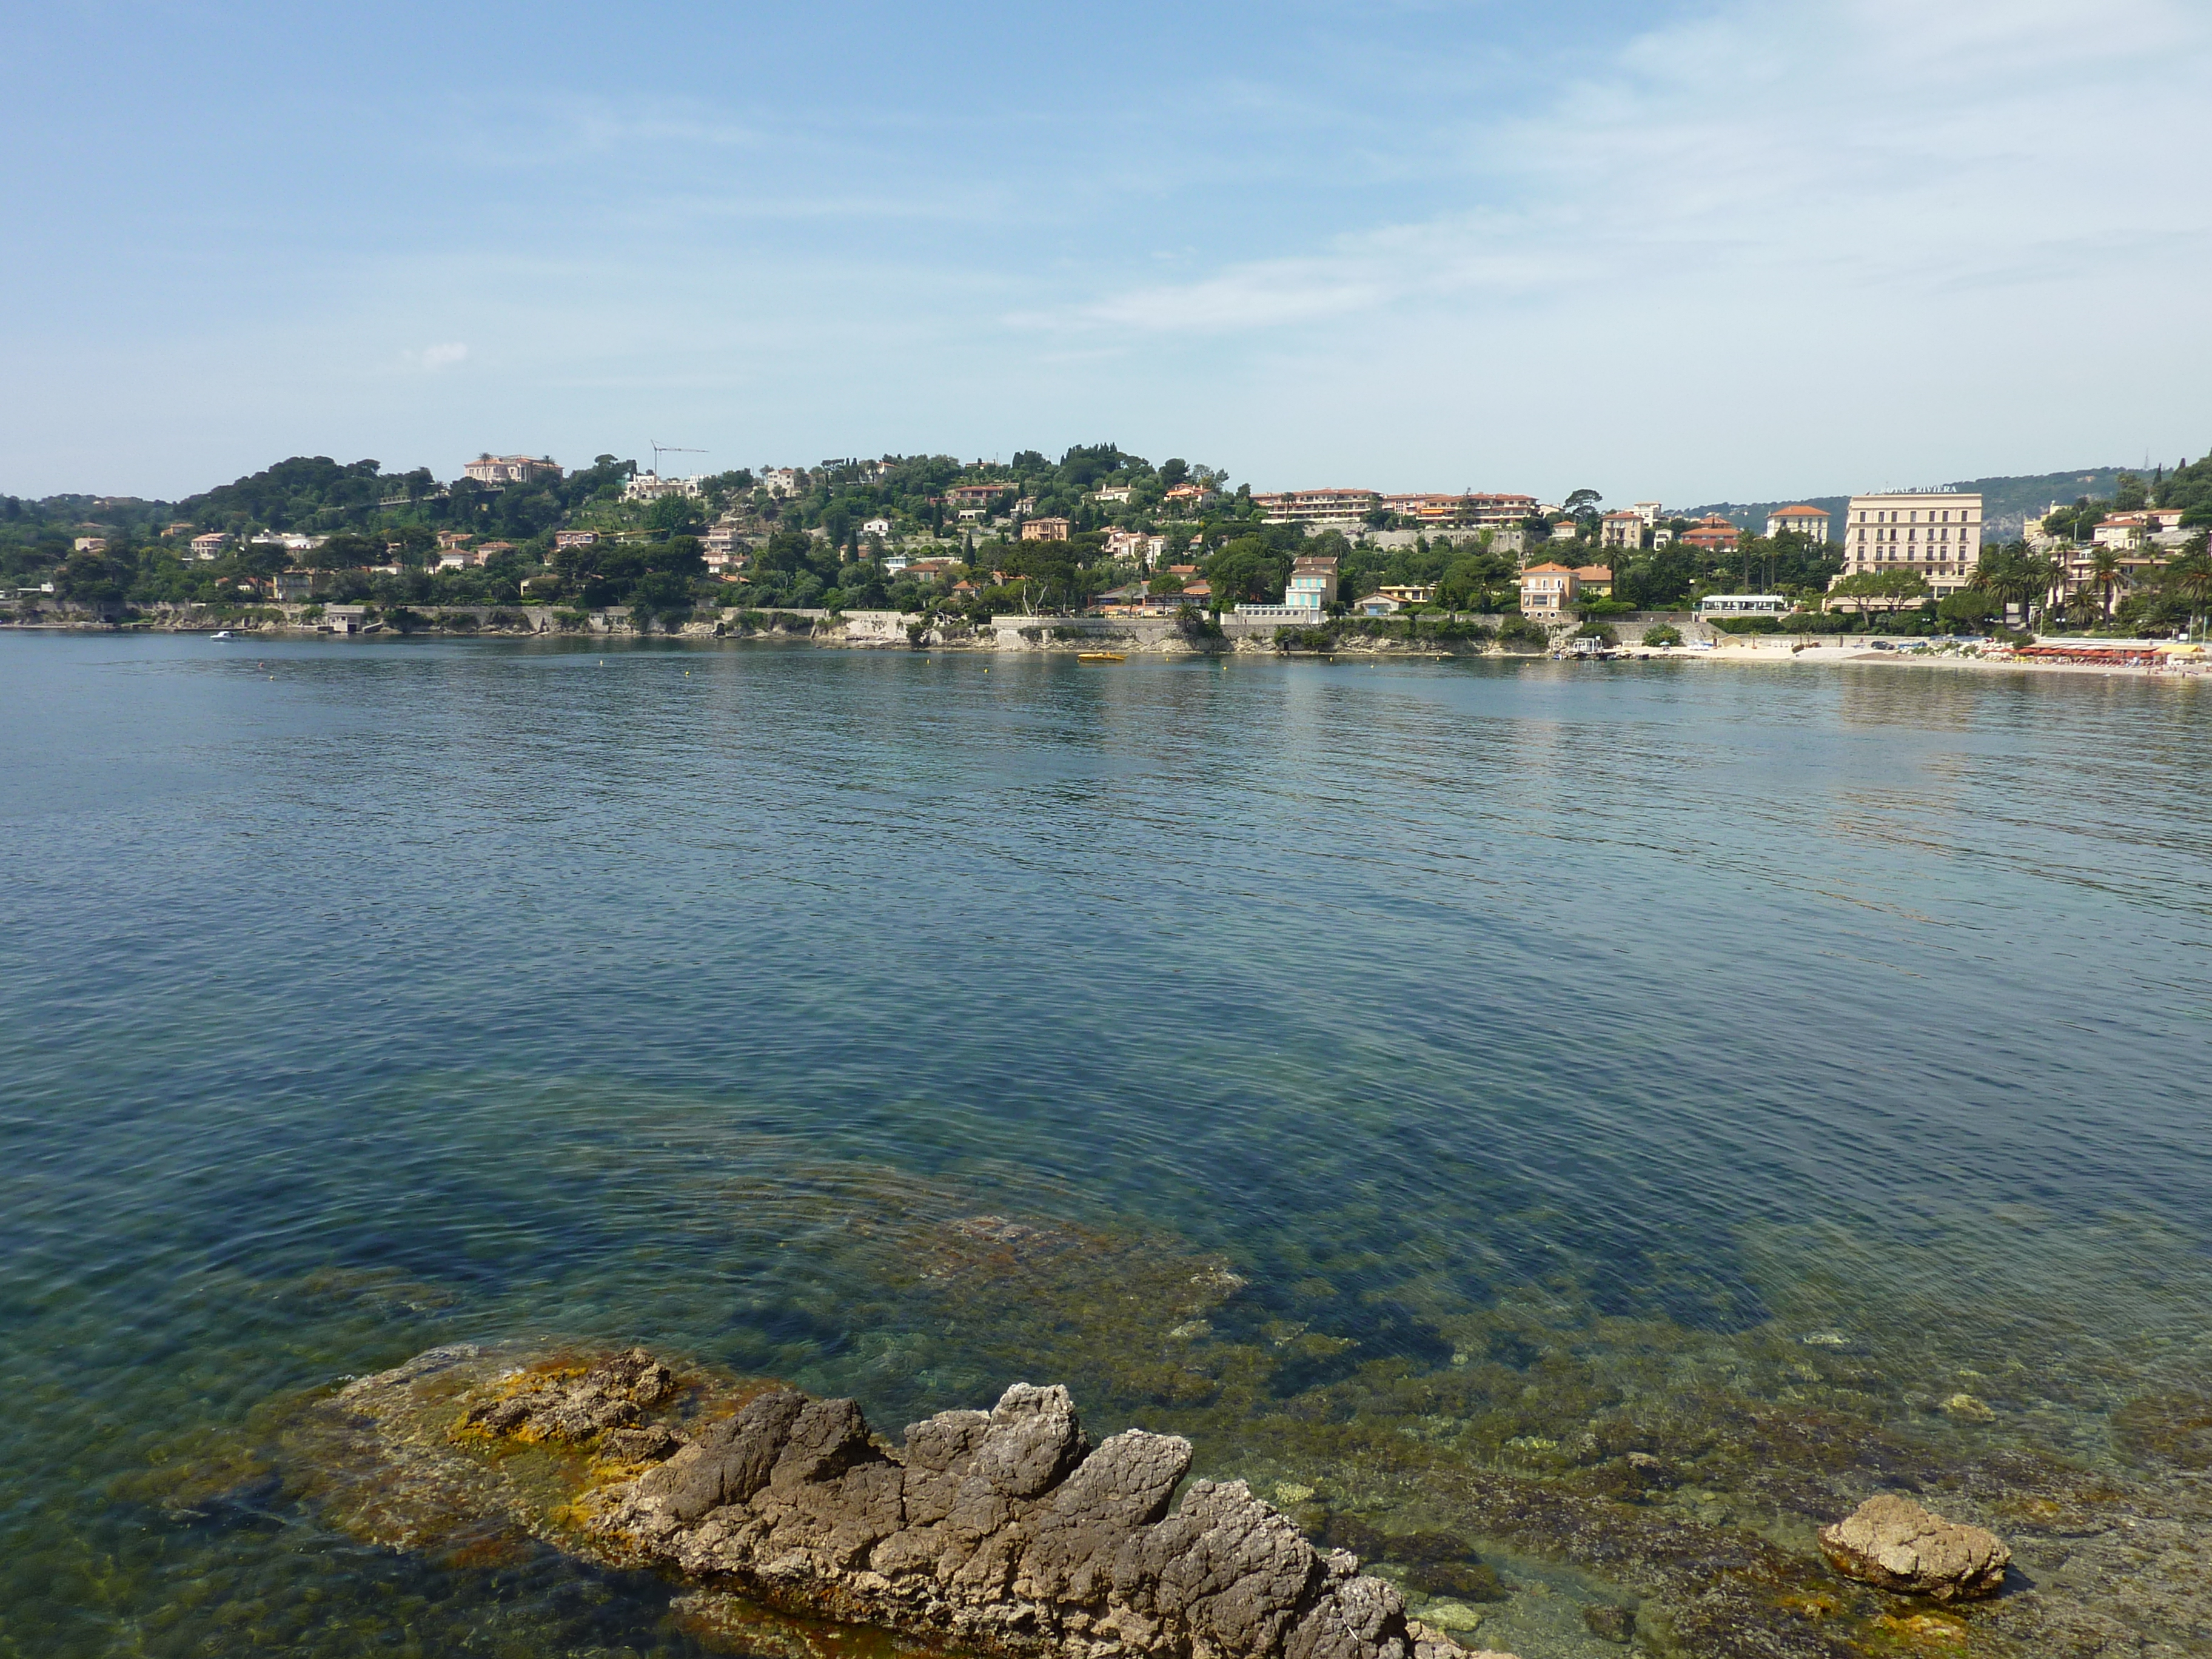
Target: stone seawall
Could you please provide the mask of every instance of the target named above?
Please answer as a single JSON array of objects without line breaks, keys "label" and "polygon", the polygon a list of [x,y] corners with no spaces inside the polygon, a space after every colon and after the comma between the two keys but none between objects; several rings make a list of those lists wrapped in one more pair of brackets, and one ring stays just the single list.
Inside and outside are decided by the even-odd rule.
[{"label": "stone seawall", "polygon": [[[21,627],[387,639],[410,635],[515,637],[654,637],[770,640],[844,648],[958,650],[1022,653],[1113,651],[1132,655],[1279,654],[1281,621],[1224,616],[1212,627],[1188,625],[1171,617],[1000,616],[982,623],[889,611],[830,611],[817,608],[763,611],[734,608],[697,614],[675,624],[616,606],[588,612],[543,605],[394,606],[295,605],[228,608],[169,603],[130,609],[46,599],[20,604],[0,624]],[[1449,657],[1541,655],[1544,647],[1346,631],[1334,635],[1324,655]],[[1624,647],[1638,647],[1647,629],[1665,622],[1687,640],[1716,636],[1686,613],[1639,613],[1606,620]],[[1550,629],[1549,649],[1560,648],[1577,625],[1571,619]]]}]

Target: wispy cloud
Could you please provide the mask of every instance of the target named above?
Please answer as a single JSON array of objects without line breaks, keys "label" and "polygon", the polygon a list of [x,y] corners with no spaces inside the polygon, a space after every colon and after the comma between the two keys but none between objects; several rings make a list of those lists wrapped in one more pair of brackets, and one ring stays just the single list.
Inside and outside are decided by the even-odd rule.
[{"label": "wispy cloud", "polygon": [[410,349],[402,355],[409,363],[428,372],[435,372],[450,368],[465,360],[468,356],[468,347],[464,343],[452,342],[434,344],[418,350]]},{"label": "wispy cloud", "polygon": [[2201,16],[2159,0],[2036,0],[2005,4],[1849,0],[1815,8],[1744,3],[1632,38],[1526,114],[1471,123],[1443,137],[1431,192],[1480,201],[1412,221],[1346,229],[1344,202],[1316,202],[1310,221],[1335,228],[1309,250],[1227,264],[1176,284],[1150,281],[1009,319],[1023,328],[1245,334],[1426,304],[1449,308],[1538,295],[1631,296],[1690,279],[1767,307],[1782,293],[1868,291],[1871,306],[1899,306],[1908,294],[2074,276],[2148,240],[2167,259],[2212,252],[2212,200],[2141,164],[2146,151],[2179,159],[2203,154],[2212,125],[2189,88],[2212,64],[2212,31]]}]

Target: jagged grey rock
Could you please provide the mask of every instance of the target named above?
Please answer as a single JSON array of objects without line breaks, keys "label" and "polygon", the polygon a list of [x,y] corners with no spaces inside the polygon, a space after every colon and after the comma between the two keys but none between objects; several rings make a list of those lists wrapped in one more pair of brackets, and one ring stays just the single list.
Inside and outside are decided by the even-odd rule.
[{"label": "jagged grey rock", "polygon": [[1849,1577],[1889,1589],[1947,1601],[1992,1595],[2001,1588],[2012,1555],[2008,1547],[1985,1529],[1948,1522],[1907,1498],[1890,1493],[1868,1498],[1850,1516],[1820,1530],[1817,1538],[1822,1553],[1837,1570]]},{"label": "jagged grey rock", "polygon": [[1133,1428],[1091,1448],[1066,1389],[1013,1384],[991,1412],[953,1411],[908,1426],[899,1450],[876,1443],[854,1401],[811,1400],[787,1389],[763,1393],[639,1477],[599,1492],[586,1504],[590,1531],[611,1553],[653,1562],[712,1587],[793,1611],[858,1622],[1012,1659],[1466,1659],[1446,1634],[1407,1620],[1399,1592],[1340,1550],[1323,1557],[1290,1520],[1237,1482],[1195,1481],[1170,1511],[1193,1455],[1188,1441]]}]

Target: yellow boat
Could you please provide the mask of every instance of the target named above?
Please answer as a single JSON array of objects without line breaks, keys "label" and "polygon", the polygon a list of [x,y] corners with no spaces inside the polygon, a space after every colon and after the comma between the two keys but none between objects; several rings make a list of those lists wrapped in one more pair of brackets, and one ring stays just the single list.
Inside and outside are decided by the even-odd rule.
[{"label": "yellow boat", "polygon": [[1078,661],[1088,663],[1120,663],[1126,660],[1126,653],[1100,651],[1078,653]]}]

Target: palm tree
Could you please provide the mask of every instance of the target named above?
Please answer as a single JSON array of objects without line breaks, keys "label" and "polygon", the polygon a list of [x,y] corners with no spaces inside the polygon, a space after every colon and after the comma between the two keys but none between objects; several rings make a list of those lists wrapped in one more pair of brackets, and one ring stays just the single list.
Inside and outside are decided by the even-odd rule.
[{"label": "palm tree", "polygon": [[2060,603],[2066,571],[2064,562],[2045,554],[2028,552],[2025,556],[2037,583],[2036,592],[2042,609],[2045,613]]},{"label": "palm tree", "polygon": [[2108,622],[2112,613],[2112,594],[2122,568],[2117,550],[2108,544],[2097,546],[2091,561],[2093,578],[2100,584],[2103,596],[2103,615]]},{"label": "palm tree", "polygon": [[1984,549],[1968,585],[2000,603],[2003,622],[2009,625],[2012,606],[2017,601],[2024,605],[2027,592],[2021,561],[2010,547],[1992,547]]},{"label": "palm tree", "polygon": [[2212,552],[2208,552],[2204,539],[2200,538],[2166,566],[2162,574],[2166,585],[2189,605],[2191,616],[2191,637],[2201,636],[2206,611],[2212,608]]},{"label": "palm tree", "polygon": [[2032,622],[2032,609],[2039,599],[2047,602],[2058,570],[2055,562],[2031,553],[2024,543],[2017,542],[2003,547],[1984,550],[1969,585],[1998,600],[2005,608],[2008,619],[2014,605],[2020,607],[2023,628]]}]

